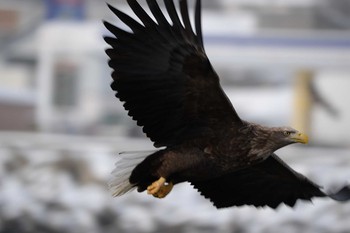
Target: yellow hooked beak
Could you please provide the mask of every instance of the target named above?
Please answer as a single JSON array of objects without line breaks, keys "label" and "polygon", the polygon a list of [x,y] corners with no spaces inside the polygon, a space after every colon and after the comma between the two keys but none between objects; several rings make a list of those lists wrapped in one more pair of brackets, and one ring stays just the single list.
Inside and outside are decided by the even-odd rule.
[{"label": "yellow hooked beak", "polygon": [[303,133],[298,132],[291,136],[292,140],[293,140],[298,143],[307,144],[308,142],[308,137],[307,135]]}]

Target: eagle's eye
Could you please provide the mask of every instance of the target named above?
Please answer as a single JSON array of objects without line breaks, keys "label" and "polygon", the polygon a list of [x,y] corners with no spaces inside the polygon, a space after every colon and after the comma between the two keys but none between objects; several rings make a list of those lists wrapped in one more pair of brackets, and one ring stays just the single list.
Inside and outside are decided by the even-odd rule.
[{"label": "eagle's eye", "polygon": [[291,132],[289,131],[285,131],[283,132],[284,136],[290,136]]}]

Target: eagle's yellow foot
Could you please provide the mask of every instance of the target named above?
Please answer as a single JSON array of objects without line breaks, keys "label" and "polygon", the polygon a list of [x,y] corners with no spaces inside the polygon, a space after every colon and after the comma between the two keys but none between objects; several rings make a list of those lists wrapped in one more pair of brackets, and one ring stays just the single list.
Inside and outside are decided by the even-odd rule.
[{"label": "eagle's yellow foot", "polygon": [[153,194],[154,197],[159,198],[163,198],[167,196],[171,191],[173,187],[173,183],[169,182],[170,183],[165,183],[160,187],[159,191],[155,194]]},{"label": "eagle's yellow foot", "polygon": [[152,195],[155,197],[160,198],[164,198],[172,189],[173,185],[172,183],[164,184],[166,183],[166,179],[162,177],[160,178],[147,187],[147,193]]}]

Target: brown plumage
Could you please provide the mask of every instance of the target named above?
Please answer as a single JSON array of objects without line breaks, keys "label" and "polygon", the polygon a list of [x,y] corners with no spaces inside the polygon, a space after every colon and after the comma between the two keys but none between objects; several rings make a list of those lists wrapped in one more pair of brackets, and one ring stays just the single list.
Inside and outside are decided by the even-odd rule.
[{"label": "brown plumage", "polygon": [[130,28],[131,32],[125,31],[105,21],[105,26],[114,36],[104,38],[111,47],[105,51],[110,58],[109,65],[113,70],[111,86],[129,114],[143,129],[144,133],[153,141],[155,146],[164,148],[149,155],[123,154],[117,164],[111,186],[116,196],[124,194],[135,187],[141,192],[146,190],[156,197],[165,197],[171,190],[173,185],[187,180],[204,196],[210,199],[217,208],[244,205],[265,206],[276,207],[281,203],[293,206],[298,199],[310,200],[314,196],[322,197],[327,196],[340,200],[349,199],[350,193],[347,186],[335,195],[324,194],[318,186],[294,171],[279,159],[273,152],[279,148],[296,142],[307,143],[307,136],[289,127],[273,128],[265,127],[241,120],[220,85],[218,76],[211,65],[204,50],[201,29],[201,0],[197,0],[195,8],[195,33],[190,22],[186,0],[179,0],[181,20],[172,0],[163,0],[171,21],[167,21],[156,0],[146,0],[155,21],[148,15],[136,0],[127,0],[128,4],[143,24],[136,21],[127,15],[109,5],[118,18]]}]

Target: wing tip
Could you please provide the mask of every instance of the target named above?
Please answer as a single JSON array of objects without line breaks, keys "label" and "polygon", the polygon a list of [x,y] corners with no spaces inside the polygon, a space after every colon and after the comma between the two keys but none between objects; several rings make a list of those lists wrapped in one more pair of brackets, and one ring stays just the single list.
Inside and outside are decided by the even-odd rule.
[{"label": "wing tip", "polygon": [[102,23],[106,29],[110,32],[112,32],[112,28],[115,26],[109,22],[105,20],[102,20]]},{"label": "wing tip", "polygon": [[119,12],[119,10],[114,7],[109,3],[106,2],[107,7],[113,12],[115,13],[115,11]]},{"label": "wing tip", "polygon": [[345,202],[350,200],[350,185],[345,185],[345,186],[338,190],[337,192],[326,195],[328,196],[334,200],[340,202]]},{"label": "wing tip", "polygon": [[197,38],[201,46],[204,47],[203,44],[202,30],[201,21],[201,0],[197,0],[196,2],[195,9],[195,26]]},{"label": "wing tip", "polygon": [[112,25],[111,23],[106,20],[102,20],[103,25],[107,28],[107,26]]}]

